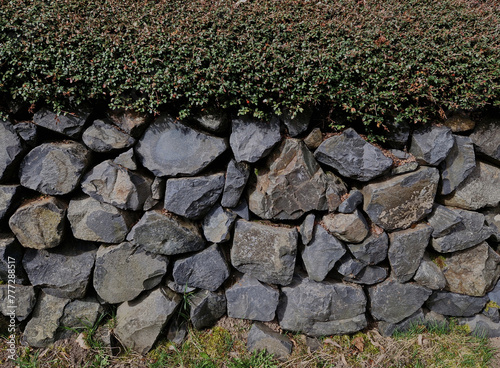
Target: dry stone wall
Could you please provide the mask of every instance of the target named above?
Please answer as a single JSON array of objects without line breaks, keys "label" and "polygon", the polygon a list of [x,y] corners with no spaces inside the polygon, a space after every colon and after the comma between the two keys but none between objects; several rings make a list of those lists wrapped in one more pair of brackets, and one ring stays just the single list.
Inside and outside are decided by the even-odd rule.
[{"label": "dry stone wall", "polygon": [[[143,354],[150,350],[160,335],[180,328],[178,308],[186,298],[190,305],[190,322],[197,329],[209,327],[224,315],[256,321],[249,337],[249,347],[273,341],[280,356],[288,354],[292,343],[260,323],[276,320],[284,330],[315,336],[356,333],[373,321],[386,336],[415,322],[428,323],[450,316],[492,336],[500,336],[500,256],[497,252],[500,239],[500,121],[485,120],[465,127],[458,121],[418,129],[411,133],[388,138],[401,149],[382,148],[368,142],[353,129],[330,135],[310,123],[311,113],[262,121],[218,115],[202,116],[190,122],[177,121],[167,114],[154,118],[124,111],[101,113],[78,111],[64,117],[42,108],[29,122],[0,121],[0,306],[1,314],[10,318],[13,310],[25,343],[37,347],[45,347],[86,323],[94,324],[103,312],[116,309],[116,325],[113,332],[120,343]],[[15,303],[9,300],[9,286],[15,284]]]}]

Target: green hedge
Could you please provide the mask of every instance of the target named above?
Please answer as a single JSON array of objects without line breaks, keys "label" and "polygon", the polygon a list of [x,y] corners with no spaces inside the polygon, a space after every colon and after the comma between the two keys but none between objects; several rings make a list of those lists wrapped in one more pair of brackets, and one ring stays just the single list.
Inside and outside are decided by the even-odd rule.
[{"label": "green hedge", "polygon": [[500,103],[500,6],[498,1],[460,0],[268,0],[239,2],[235,1],[141,0],[0,0],[0,93],[7,99],[46,103],[60,111],[68,101],[79,104],[89,100],[106,100],[113,107],[124,107],[142,111],[157,112],[167,104],[179,109],[181,117],[208,106],[232,109],[240,114],[252,113],[259,118],[270,112],[281,113],[284,107],[294,111],[307,105],[322,103],[372,127],[405,121],[422,122],[441,116],[450,109],[470,110]]}]

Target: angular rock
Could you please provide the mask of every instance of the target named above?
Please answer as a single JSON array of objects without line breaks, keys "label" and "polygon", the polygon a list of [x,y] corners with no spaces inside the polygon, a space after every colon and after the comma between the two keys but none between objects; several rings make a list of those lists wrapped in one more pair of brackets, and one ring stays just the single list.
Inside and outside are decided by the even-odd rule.
[{"label": "angular rock", "polygon": [[231,249],[231,264],[238,270],[244,273],[248,273],[256,278],[260,281],[272,284],[288,285],[292,280],[295,264],[297,248],[298,234],[295,228],[278,227],[254,222],[249,222],[241,219],[236,222],[233,240],[233,245]]},{"label": "angular rock", "polygon": [[345,277],[352,278],[356,277],[366,266],[366,264],[354,258],[347,252],[338,262],[335,268],[337,272]]},{"label": "angular rock", "polygon": [[311,213],[306,216],[303,222],[299,228],[299,232],[301,236],[302,243],[307,246],[311,241],[313,239],[315,227],[315,215]]},{"label": "angular rock", "polygon": [[19,322],[24,320],[31,314],[36,302],[36,293],[33,286],[27,286],[19,285],[5,284],[0,286],[0,313],[6,316],[10,316],[15,315],[15,317]]},{"label": "angular rock", "polygon": [[63,315],[65,307],[70,301],[70,299],[56,297],[41,291],[31,319],[26,326],[23,335],[23,340],[32,347],[46,347],[53,343],[56,339],[56,333],[59,326],[59,322]]},{"label": "angular rock", "polygon": [[0,182],[7,181],[15,166],[19,161],[24,151],[21,141],[12,124],[8,122],[0,120]]},{"label": "angular rock", "polygon": [[14,129],[21,139],[26,143],[31,146],[35,146],[37,142],[38,134],[38,129],[37,125],[36,125],[31,122],[21,122],[14,125]]},{"label": "angular rock", "polygon": [[184,175],[189,176],[196,175],[223,153],[227,148],[227,144],[224,139],[208,135],[193,129],[176,121],[168,115],[162,115],[152,124],[147,129],[134,148],[142,165],[154,173],[155,176],[179,176]]},{"label": "angular rock", "polygon": [[213,245],[202,251],[192,255],[178,259],[174,262],[173,269],[173,276],[176,283],[180,285],[186,285],[190,287],[200,288],[205,290],[216,291],[230,275],[230,270],[226,260],[221,250],[217,244]]},{"label": "angular rock", "polygon": [[61,195],[68,194],[76,188],[89,162],[90,156],[89,152],[82,144],[75,142],[55,142],[41,144],[29,152],[21,163],[20,172],[20,184],[30,189],[35,190],[47,195]]},{"label": "angular rock", "polygon": [[427,308],[434,312],[448,316],[461,317],[467,317],[479,313],[484,307],[488,301],[488,297],[476,297],[443,291],[435,291],[429,298],[426,303]]},{"label": "angular rock", "polygon": [[500,323],[492,321],[491,319],[483,315],[478,315],[468,318],[460,318],[458,322],[461,325],[467,325],[472,334],[476,336],[490,338],[500,337]]},{"label": "angular rock", "polygon": [[258,170],[250,182],[248,202],[250,210],[258,216],[265,219],[286,220],[292,220],[301,217],[304,213],[314,210],[327,210],[327,205],[325,195],[326,185],[324,172],[315,160],[313,155],[300,140],[293,139],[287,139],[270,155],[264,168]]},{"label": "angular rock", "polygon": [[493,232],[492,237],[493,241],[500,242],[500,207],[496,206],[498,207],[492,209],[488,209],[482,213],[484,214],[486,223],[490,228]]},{"label": "angular rock", "polygon": [[46,293],[62,298],[81,298],[85,295],[90,279],[96,256],[96,247],[91,244],[80,242],[67,242],[55,249],[45,250],[28,249],[23,258],[23,265],[25,270],[32,285],[42,287]]},{"label": "angular rock", "polygon": [[141,354],[145,354],[151,349],[159,335],[174,313],[181,300],[179,296],[166,288],[160,287],[135,300],[123,303],[118,308],[116,314],[116,327],[114,331],[119,340],[124,346],[133,350]]},{"label": "angular rock", "polygon": [[344,280],[350,282],[365,285],[373,285],[381,282],[385,280],[388,276],[388,272],[386,268],[375,266],[366,266],[353,278],[348,277],[344,277]]},{"label": "angular rock", "polygon": [[68,208],[67,215],[74,237],[81,240],[101,242],[106,243],[121,243],[125,238],[136,219],[136,215],[132,213],[121,210],[109,204],[100,202],[91,197],[80,197],[70,201]]},{"label": "angular rock", "polygon": [[419,284],[432,290],[440,290],[446,288],[446,280],[441,269],[431,260],[429,256],[425,255],[424,256],[414,276],[414,280]]},{"label": "angular rock", "polygon": [[214,243],[219,243],[227,241],[230,239],[232,227],[236,219],[237,215],[230,211],[225,209],[220,206],[214,206],[205,217],[202,224],[204,234],[207,241]]},{"label": "angular rock", "polygon": [[458,111],[453,113],[450,117],[443,122],[443,124],[451,129],[453,133],[465,132],[474,129],[476,123],[470,119],[469,115],[462,111]]},{"label": "angular rock", "polygon": [[153,179],[147,176],[134,172],[132,172],[110,160],[106,160],[96,166],[84,177],[81,185],[82,191],[96,200],[110,204],[121,209],[135,211],[144,209],[146,202],[151,201]]},{"label": "angular rock", "polygon": [[72,112],[66,115],[59,115],[45,108],[42,108],[33,115],[33,122],[37,125],[59,133],[61,133],[72,138],[78,138],[86,123],[90,115],[90,111],[82,110]]},{"label": "angular rock", "polygon": [[422,309],[420,309],[409,317],[398,323],[393,323],[382,321],[378,322],[378,331],[384,336],[392,336],[396,331],[400,332],[404,332],[409,330],[413,325],[418,324],[425,324],[425,317]]},{"label": "angular rock", "polygon": [[247,201],[243,197],[237,206],[230,209],[230,211],[234,213],[241,218],[242,218],[248,221],[250,220],[250,212],[249,210]]},{"label": "angular rock", "polygon": [[100,315],[104,312],[104,308],[100,304],[95,298],[91,297],[81,300],[74,300],[68,303],[64,309],[64,313],[59,323],[60,327],[57,336],[58,339],[63,339],[68,338],[75,333],[75,330],[87,330],[93,327]]},{"label": "angular rock", "polygon": [[205,242],[198,227],[190,221],[177,216],[163,213],[159,211],[154,210],[152,211],[147,211],[136,225],[132,229],[127,237],[127,240],[141,246],[147,251],[158,254],[171,255],[192,252],[200,250],[205,247]]},{"label": "angular rock", "polygon": [[93,280],[93,286],[99,296],[107,303],[114,304],[131,300],[137,297],[142,291],[151,289],[158,285],[165,274],[167,269],[168,261],[166,257],[152,254],[146,251],[141,247],[135,246],[127,242],[118,245],[102,246],[98,249],[96,259]]},{"label": "angular rock", "polygon": [[149,123],[152,118],[147,114],[129,110],[119,109],[111,110],[106,113],[111,122],[117,126],[123,131],[131,135],[132,137],[136,138],[142,133]]},{"label": "angular rock", "polygon": [[437,166],[445,159],[452,148],[454,144],[454,138],[450,129],[442,126],[433,126],[431,127],[427,127],[414,132],[412,138],[410,153],[414,155],[419,163],[425,165]]},{"label": "angular rock", "polygon": [[315,128],[304,138],[304,142],[309,149],[314,150],[318,148],[322,142],[323,140],[322,132],[319,128]]},{"label": "angular rock", "polygon": [[166,187],[164,208],[168,211],[190,219],[195,219],[204,216],[217,201],[221,195],[224,185],[224,173],[212,174],[214,175],[196,177],[171,179],[167,180]]},{"label": "angular rock", "polygon": [[358,209],[352,213],[348,214],[341,213],[337,214],[329,214],[323,217],[322,221],[324,226],[328,231],[341,240],[351,243],[360,243],[369,235],[369,229],[366,221]]},{"label": "angular rock", "polygon": [[396,176],[394,175],[399,175],[407,173],[416,171],[419,167],[419,164],[416,162],[409,162],[401,165],[391,170],[391,175]]},{"label": "angular rock", "polygon": [[439,173],[437,169],[428,167],[423,167],[415,172],[398,176],[385,180],[371,183],[365,186],[362,191],[364,198],[364,210],[373,222],[386,230],[406,229],[423,218],[432,211],[435,196],[439,180]]},{"label": "angular rock", "polygon": [[473,296],[482,296],[492,289],[497,282],[500,276],[500,257],[485,241],[477,246],[466,250],[445,255],[443,273],[447,282],[447,290],[457,293],[465,294]]},{"label": "angular rock", "polygon": [[391,154],[395,156],[397,158],[401,160],[406,160],[410,158],[411,156],[410,154],[404,151],[396,149],[393,149],[389,150]]},{"label": "angular rock", "polygon": [[305,108],[302,112],[297,112],[293,115],[289,110],[285,110],[281,118],[281,119],[287,128],[288,132],[291,137],[295,137],[301,134],[307,130],[310,123],[311,117],[313,111],[309,108]]},{"label": "angular rock", "polygon": [[487,295],[489,299],[489,300],[499,305],[500,305],[500,284],[498,281],[496,285]]},{"label": "angular rock", "polygon": [[125,168],[134,171],[138,169],[133,149],[130,149],[122,153],[113,160],[114,163],[124,167]]},{"label": "angular rock", "polygon": [[272,330],[272,329],[261,323],[254,323],[249,332],[247,342],[247,349],[251,352],[259,352],[265,350],[268,354],[272,354],[275,359],[285,362],[291,353],[293,344],[291,340],[286,336]]},{"label": "angular rock", "polygon": [[326,191],[325,193],[327,202],[328,212],[334,212],[342,202],[341,200],[342,196],[348,192],[347,186],[341,178],[330,172],[325,172],[326,184]]},{"label": "angular rock", "polygon": [[321,336],[335,334],[350,334],[361,330],[367,326],[367,322],[365,314],[366,306],[366,297],[361,287],[337,282],[318,282],[296,275],[289,286],[283,287],[277,314],[280,325],[283,329],[302,332],[312,336]]},{"label": "angular rock", "polygon": [[500,202],[500,168],[481,161],[477,161],[476,166],[466,179],[462,182],[452,194],[443,198],[442,202],[446,205],[453,206],[469,210],[477,210],[486,207],[496,207]]},{"label": "angular rock", "polygon": [[389,235],[390,243],[388,254],[388,258],[394,275],[397,280],[402,283],[409,281],[413,276],[419,267],[433,230],[429,225],[419,223],[416,227],[400,231],[394,232]]},{"label": "angular rock", "polygon": [[279,291],[267,285],[261,284],[255,277],[248,275],[243,275],[236,283],[226,290],[227,308],[228,317],[254,320],[259,321],[271,321],[275,318],[275,313],[279,300]]},{"label": "angular rock", "polygon": [[254,163],[271,152],[272,148],[281,140],[280,127],[280,123],[277,118],[273,118],[269,121],[263,121],[253,120],[243,117],[232,120],[232,130],[229,142],[235,158],[237,162],[245,161],[250,163]]},{"label": "angular rock", "polygon": [[182,343],[186,340],[188,333],[188,321],[183,318],[179,313],[176,317],[171,318],[166,329],[166,333],[164,332],[168,341],[178,346],[182,345]]},{"label": "angular rock", "polygon": [[17,194],[21,186],[19,185],[0,185],[0,221],[9,213]]},{"label": "angular rock", "polygon": [[358,206],[362,204],[363,202],[363,195],[360,191],[356,190],[354,190],[349,193],[349,197],[342,202],[339,207],[338,210],[340,213],[349,214],[354,212]]},{"label": "angular rock", "polygon": [[482,312],[481,314],[487,317],[493,322],[495,323],[499,323],[500,321],[500,316],[499,309],[495,306],[491,306],[491,307],[487,304],[485,308]]},{"label": "angular rock", "polygon": [[453,192],[473,171],[476,165],[474,149],[471,138],[456,135],[458,136],[454,136],[455,142],[447,157],[442,163],[442,182],[441,195],[447,195]]},{"label": "angular rock", "polygon": [[190,320],[194,328],[199,330],[212,327],[226,312],[226,295],[222,292],[217,293],[207,290],[201,290],[191,296],[189,300],[190,310]]},{"label": "angular rock", "polygon": [[343,176],[365,182],[383,174],[392,166],[393,161],[384,155],[381,150],[370,144],[362,138],[350,127],[340,135],[329,138],[322,143],[315,152],[314,155],[318,161],[335,169]]},{"label": "angular rock", "polygon": [[371,314],[376,319],[392,323],[396,323],[400,322],[414,313],[421,308],[424,303],[432,293],[432,291],[424,287],[410,283],[406,283],[402,284],[391,278],[382,283],[372,287],[368,290],[371,302]]},{"label": "angular rock", "polygon": [[4,283],[8,283],[8,280],[13,278],[8,276],[13,274],[8,272],[11,269],[13,264],[15,268],[13,281],[17,284],[24,284],[28,280],[22,265],[23,249],[12,234],[0,233],[0,278]]},{"label": "angular rock", "polygon": [[459,223],[448,228],[449,233],[440,237],[432,239],[431,243],[433,248],[438,252],[445,253],[460,251],[474,246],[489,238],[492,234],[493,230],[484,224],[485,219],[483,214],[470,211],[455,209],[448,209],[454,212],[462,219]]},{"label": "angular rock", "polygon": [[222,206],[231,208],[237,206],[240,200],[242,194],[247,183],[250,173],[250,165],[244,162],[238,162],[234,160],[231,160],[228,165],[226,175],[225,184],[221,201]]},{"label": "angular rock", "polygon": [[432,213],[426,218],[433,229],[432,238],[438,238],[447,235],[452,232],[455,226],[462,223],[463,219],[458,211],[435,203]]},{"label": "angular rock", "polygon": [[67,204],[54,197],[46,197],[28,203],[18,208],[9,220],[9,226],[12,231],[21,244],[25,247],[39,249],[53,248],[59,245],[62,241],[65,230],[65,220]]},{"label": "angular rock", "polygon": [[120,130],[110,122],[102,120],[95,120],[91,126],[85,130],[82,136],[83,141],[92,151],[99,152],[107,152],[121,149],[128,148],[135,144],[135,139],[126,133]]},{"label": "angular rock", "polygon": [[497,162],[500,162],[500,128],[498,119],[485,119],[478,124],[473,132],[470,137],[472,140],[477,150],[481,153],[487,156]]},{"label": "angular rock", "polygon": [[230,120],[226,113],[220,112],[211,112],[213,113],[208,113],[201,115],[195,117],[195,120],[199,123],[201,127],[211,132],[218,133],[225,131],[229,127]]},{"label": "angular rock", "polygon": [[386,259],[389,245],[389,240],[387,235],[384,231],[379,228],[381,231],[375,233],[371,233],[362,243],[356,244],[347,244],[347,246],[355,258],[368,264],[372,265],[377,264],[381,262]]}]

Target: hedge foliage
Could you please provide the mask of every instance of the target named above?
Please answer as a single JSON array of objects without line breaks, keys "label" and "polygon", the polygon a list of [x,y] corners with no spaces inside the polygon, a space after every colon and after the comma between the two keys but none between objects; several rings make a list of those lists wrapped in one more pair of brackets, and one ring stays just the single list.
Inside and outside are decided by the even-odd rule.
[{"label": "hedge foliage", "polygon": [[60,111],[68,100],[77,105],[89,100],[105,99],[114,107],[124,107],[142,111],[158,112],[165,104],[175,105],[183,117],[192,111],[211,106],[232,109],[240,114],[252,113],[259,118],[268,112],[281,113],[284,107],[294,111],[307,105],[323,103],[371,126],[402,122],[422,122],[435,118],[451,108],[470,110],[500,103],[500,3],[496,0],[280,0],[238,1],[167,0],[0,0],[0,92],[4,97],[33,103],[43,101]]}]

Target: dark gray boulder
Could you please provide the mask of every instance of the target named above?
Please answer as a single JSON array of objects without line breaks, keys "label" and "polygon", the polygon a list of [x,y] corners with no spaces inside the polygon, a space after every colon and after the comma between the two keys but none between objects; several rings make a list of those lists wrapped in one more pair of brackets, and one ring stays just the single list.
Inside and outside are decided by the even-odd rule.
[{"label": "dark gray boulder", "polygon": [[449,316],[460,317],[465,317],[472,316],[482,311],[488,301],[488,297],[485,296],[481,297],[476,297],[443,291],[435,291],[429,298],[426,303],[427,308],[437,313]]},{"label": "dark gray boulder", "polygon": [[196,219],[204,216],[217,201],[221,195],[224,185],[224,173],[212,174],[214,175],[186,178],[175,178],[167,180],[166,186],[164,208],[168,211],[190,219]]},{"label": "dark gray boulder", "polygon": [[250,220],[250,212],[248,206],[248,204],[245,198],[242,198],[236,207],[230,208],[230,211],[235,214],[239,217],[248,221]]},{"label": "dark gray boulder", "polygon": [[357,274],[353,277],[345,277],[343,278],[345,281],[363,285],[373,285],[381,282],[385,280],[388,276],[388,271],[386,268],[375,266],[366,266]]},{"label": "dark gray boulder", "polygon": [[251,352],[259,352],[265,350],[268,354],[272,354],[274,358],[285,362],[291,354],[293,344],[291,340],[285,335],[278,333],[262,323],[254,323],[252,326],[248,334],[247,343],[247,349]]},{"label": "dark gray boulder", "polygon": [[306,216],[304,220],[300,226],[298,230],[300,234],[302,242],[302,244],[307,245],[310,243],[313,238],[314,234],[315,226],[315,215],[311,213]]},{"label": "dark gray boulder", "polygon": [[117,156],[113,161],[114,163],[124,167],[125,168],[134,171],[136,171],[138,168],[133,149],[130,149],[126,151]]},{"label": "dark gray boulder", "polygon": [[291,137],[295,137],[303,133],[308,129],[313,111],[309,108],[306,108],[301,111],[297,111],[296,113],[291,113],[287,108],[280,117],[280,118],[287,128],[288,132]]},{"label": "dark gray boulder", "polygon": [[221,243],[230,240],[231,234],[231,230],[236,219],[237,215],[234,213],[218,205],[216,205],[210,210],[203,220],[202,224],[203,232],[207,241],[213,243]]},{"label": "dark gray boulder", "polygon": [[342,202],[339,207],[338,210],[340,213],[349,214],[354,212],[358,206],[362,204],[363,202],[363,195],[360,191],[356,190],[354,190],[349,193],[349,197]]},{"label": "dark gray boulder", "polygon": [[15,166],[20,160],[24,151],[22,143],[12,124],[8,122],[0,120],[0,182],[7,181]]},{"label": "dark gray boulder", "polygon": [[500,282],[497,282],[497,284],[495,286],[487,295],[490,301],[491,301],[499,305],[500,305]]},{"label": "dark gray boulder", "polygon": [[5,316],[9,316],[15,315],[15,318],[19,321],[26,320],[34,308],[36,301],[36,293],[33,286],[18,285],[9,283],[9,284],[0,285],[0,313]]},{"label": "dark gray boulder", "polygon": [[491,119],[485,119],[476,125],[474,132],[470,136],[477,150],[481,153],[487,156],[497,162],[500,162],[500,127],[498,119]]},{"label": "dark gray boulder", "polygon": [[59,133],[61,133],[72,138],[78,138],[85,125],[89,118],[91,111],[83,110],[73,111],[65,115],[59,115],[45,108],[42,108],[33,115],[33,122],[37,125]]},{"label": "dark gray boulder", "polygon": [[21,187],[20,185],[0,185],[0,221],[4,220],[3,219],[10,211],[16,198],[16,195]]},{"label": "dark gray boulder", "polygon": [[432,213],[428,214],[427,220],[433,229],[432,238],[438,238],[450,234],[453,230],[455,226],[462,223],[463,219],[458,211],[452,208],[448,208],[448,207],[437,204],[435,204]]},{"label": "dark gray boulder", "polygon": [[340,240],[351,243],[360,243],[368,236],[369,232],[368,225],[364,217],[359,210],[354,210],[354,213],[336,213],[325,215],[322,220],[323,226],[331,233]]},{"label": "dark gray boulder", "polygon": [[397,323],[393,323],[382,321],[378,322],[378,326],[377,327],[379,332],[384,336],[392,336],[396,331],[401,332],[405,332],[409,330],[413,326],[417,324],[420,325],[425,324],[425,316],[421,308],[413,314],[407,318]]},{"label": "dark gray boulder", "polygon": [[214,292],[207,290],[201,290],[195,293],[189,298],[190,314],[190,320],[194,328],[199,330],[212,327],[226,312],[226,297],[224,292]]},{"label": "dark gray boulder", "polygon": [[474,147],[470,138],[457,135],[453,137],[455,141],[453,146],[446,158],[441,164],[442,174],[441,172],[442,182],[441,195],[447,195],[453,192],[473,171],[476,165]]},{"label": "dark gray boulder", "polygon": [[340,135],[329,138],[322,143],[315,152],[314,155],[318,161],[335,169],[343,176],[365,182],[381,175],[389,169],[393,164],[392,160],[384,155],[381,150],[367,142],[362,138],[350,127]]},{"label": "dark gray boulder", "polygon": [[94,326],[100,316],[104,313],[104,309],[98,301],[93,297],[89,297],[79,300],[73,300],[66,305],[63,315],[59,322],[59,328],[57,332],[57,339],[61,339],[70,338],[76,331],[83,330],[87,330]]},{"label": "dark gray boulder", "polygon": [[136,154],[142,165],[154,173],[155,176],[179,176],[183,175],[188,176],[196,175],[223,153],[227,148],[227,142],[222,138],[211,136],[193,129],[181,123],[176,121],[168,115],[162,115],[152,124],[147,128],[144,134],[139,140],[135,147]]},{"label": "dark gray boulder", "polygon": [[414,155],[418,162],[425,165],[437,166],[445,159],[452,148],[454,144],[454,137],[450,128],[442,126],[433,126],[431,127],[426,127],[413,132],[410,150],[410,153]]},{"label": "dark gray boulder", "polygon": [[339,274],[347,278],[353,278],[357,276],[366,266],[366,264],[352,257],[350,253],[346,253],[336,264],[335,269]]},{"label": "dark gray boulder", "polygon": [[107,152],[121,149],[128,148],[135,144],[135,139],[128,134],[120,130],[109,121],[101,120],[95,120],[91,126],[85,130],[82,136],[83,141],[92,151],[99,152]]},{"label": "dark gray boulder", "polygon": [[237,206],[240,200],[242,194],[247,183],[250,173],[250,165],[244,162],[238,162],[234,160],[231,160],[228,165],[227,169],[226,174],[225,184],[221,201],[221,206],[231,208]]},{"label": "dark gray boulder", "polygon": [[76,188],[84,172],[90,161],[90,151],[81,144],[76,142],[68,141],[70,142],[59,142],[45,143],[38,146],[29,152],[21,163],[19,175],[20,179],[20,184],[30,189],[35,190],[47,195],[61,195],[68,194]]},{"label": "dark gray boulder", "polygon": [[8,283],[8,279],[13,279],[8,277],[13,273],[9,273],[9,269],[11,269],[13,264],[15,269],[13,281],[17,284],[25,284],[28,280],[22,265],[22,261],[24,250],[13,235],[9,233],[0,233],[0,278],[4,283]]},{"label": "dark gray boulder", "polygon": [[34,146],[37,144],[38,134],[38,126],[34,124],[31,122],[21,122],[14,125],[14,129],[19,136],[24,142],[30,146]]},{"label": "dark gray boulder", "polygon": [[424,255],[416,272],[414,276],[414,280],[419,284],[432,290],[440,290],[446,288],[446,279],[444,276],[442,271],[436,263],[432,261],[428,255]]},{"label": "dark gray boulder", "polygon": [[352,244],[348,243],[347,246],[355,258],[361,261],[371,265],[377,264],[383,261],[387,257],[387,253],[389,245],[389,240],[386,232],[379,228],[377,233],[371,233],[363,242],[356,244]]}]

